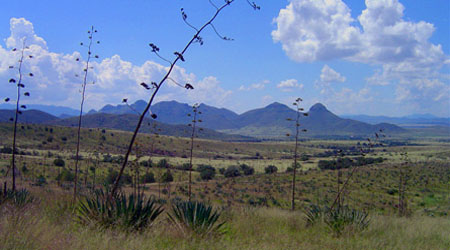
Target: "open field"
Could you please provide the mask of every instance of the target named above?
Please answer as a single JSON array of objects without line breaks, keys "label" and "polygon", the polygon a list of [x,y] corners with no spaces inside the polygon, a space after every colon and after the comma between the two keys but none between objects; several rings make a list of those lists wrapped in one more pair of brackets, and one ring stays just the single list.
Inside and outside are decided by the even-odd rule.
[{"label": "open field", "polygon": [[[289,211],[290,206],[292,173],[286,171],[292,164],[293,142],[227,142],[195,139],[194,168],[201,164],[213,166],[217,173],[211,181],[202,180],[198,171],[193,172],[193,199],[204,202],[224,211],[222,218],[226,222],[225,231],[221,236],[205,238],[188,238],[175,230],[164,212],[153,226],[140,233],[125,233],[119,230],[101,230],[95,227],[85,227],[76,222],[71,197],[73,183],[68,176],[74,168],[75,129],[40,125],[25,125],[19,128],[18,185],[31,191],[36,200],[19,212],[7,206],[1,207],[0,224],[0,246],[5,249],[135,249],[335,249],[448,249],[450,244],[450,142],[444,138],[432,138],[419,140],[385,139],[382,146],[372,148],[366,157],[382,157],[384,162],[359,166],[348,183],[348,187],[342,196],[342,204],[369,213],[371,223],[366,230],[337,237],[323,224],[308,226],[305,222],[305,212],[311,205],[330,206],[337,195],[337,185],[341,187],[354,168],[344,168],[338,185],[338,170],[327,170],[318,168],[319,161],[338,159],[335,150],[341,149],[347,157],[357,157],[357,149],[367,147],[363,141],[339,140],[306,140],[300,142],[299,157],[301,167],[297,178],[296,195],[296,212]],[[155,197],[168,211],[174,201],[187,199],[187,172],[182,165],[188,163],[189,139],[144,134],[139,137],[138,148],[125,172],[130,179],[121,186],[124,193],[134,193],[136,188],[147,196]],[[80,179],[81,193],[88,195],[94,184],[98,189],[111,179],[111,173],[118,170],[130,133],[119,131],[96,129],[84,129],[82,133]],[[409,217],[398,217],[398,183],[401,168],[407,177],[406,197]],[[253,174],[226,178],[222,171],[230,166],[245,164],[255,169]],[[5,177],[11,158],[10,152],[2,151],[0,161],[1,182],[10,184],[10,177]],[[2,124],[0,128],[1,150],[8,148],[11,140],[11,126]],[[135,185],[134,176],[152,172],[155,178],[154,182]],[[173,176],[173,182],[161,182],[161,176],[169,170]],[[265,169],[269,164],[278,167],[278,173],[266,174]],[[62,159],[65,166],[55,166],[55,159]],[[162,167],[157,164],[162,160],[167,160],[168,165]],[[402,157],[400,153],[407,153],[407,157]],[[143,164],[151,160],[151,165]]]}]

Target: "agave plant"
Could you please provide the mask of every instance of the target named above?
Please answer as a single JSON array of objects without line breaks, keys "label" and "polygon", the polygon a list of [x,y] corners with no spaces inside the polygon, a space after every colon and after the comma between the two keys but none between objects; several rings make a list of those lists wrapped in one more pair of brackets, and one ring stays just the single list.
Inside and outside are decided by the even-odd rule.
[{"label": "agave plant", "polygon": [[307,225],[310,226],[322,221],[324,216],[324,211],[327,209],[322,209],[320,206],[312,204],[305,212],[305,216]]},{"label": "agave plant", "polygon": [[116,227],[124,230],[133,231],[139,231],[152,224],[156,219],[164,210],[161,206],[156,205],[156,202],[152,199],[147,199],[142,195],[132,195],[118,194],[112,197],[108,197],[102,190],[95,192],[91,197],[87,197],[83,200],[79,202],[76,210],[78,219],[80,223],[94,225],[104,228],[111,228]]},{"label": "agave plant", "polygon": [[1,205],[8,202],[12,204],[17,207],[23,207],[28,204],[33,202],[34,201],[34,197],[32,196],[28,190],[24,189],[17,190],[15,191],[11,189],[8,189],[2,192],[0,190],[0,205]]},{"label": "agave plant", "polygon": [[334,232],[336,236],[340,236],[344,231],[353,232],[359,232],[364,230],[369,226],[370,220],[368,217],[368,213],[350,208],[346,206],[342,206],[331,210],[325,214],[324,220],[328,227]]},{"label": "agave plant", "polygon": [[168,214],[169,219],[172,223],[176,225],[179,230],[184,234],[193,234],[202,237],[213,234],[220,233],[220,229],[226,222],[218,223],[219,218],[222,214],[217,210],[213,211],[213,207],[200,202],[193,202],[189,201],[187,202],[181,202],[175,203],[172,207],[172,213]]}]

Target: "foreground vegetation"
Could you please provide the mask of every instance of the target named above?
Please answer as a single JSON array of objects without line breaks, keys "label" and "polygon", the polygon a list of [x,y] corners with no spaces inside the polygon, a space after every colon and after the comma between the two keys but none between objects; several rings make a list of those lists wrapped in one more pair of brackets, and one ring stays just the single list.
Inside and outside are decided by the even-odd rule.
[{"label": "foreground vegetation", "polygon": [[[184,225],[204,222],[195,222],[182,203],[188,199],[188,164],[189,139],[150,135],[140,135],[137,149],[121,182],[122,195],[114,207],[106,207],[105,213],[91,214],[89,208],[83,210],[86,217],[80,217],[80,204],[88,200],[106,202],[108,198],[93,190],[107,187],[114,182],[124,149],[120,146],[131,135],[126,132],[97,129],[82,129],[79,187],[81,196],[75,204],[71,197],[74,167],[75,129],[41,125],[21,125],[18,139],[18,190],[25,188],[30,193],[0,200],[0,248],[5,249],[260,249],[448,249],[450,245],[450,163],[450,146],[444,138],[416,141],[387,138],[383,147],[375,147],[363,160],[357,152],[358,147],[363,147],[364,141],[301,141],[299,151],[300,168],[296,189],[296,211],[289,212],[293,142],[227,142],[204,140],[196,140],[193,162],[192,200],[198,202],[199,213],[210,213],[203,221],[215,221],[212,226],[191,228]],[[308,222],[313,207],[324,211],[331,206],[339,189],[356,168],[339,203],[349,209],[347,214],[324,215],[314,223]],[[9,124],[0,125],[0,138],[5,139],[0,146],[0,173],[6,174],[11,157]],[[405,193],[407,204],[407,217],[399,217],[399,177],[403,174],[408,178]],[[108,210],[121,217],[111,220]],[[10,181],[10,177],[1,177],[1,183]],[[354,216],[348,223],[343,216]],[[155,211],[147,214],[138,211]],[[134,195],[133,202],[128,199]]]},{"label": "foreground vegetation", "polygon": [[419,215],[408,218],[400,218],[393,216],[372,215],[370,226],[364,231],[354,234],[350,232],[346,235],[339,237],[334,236],[324,224],[319,224],[312,226],[307,226],[303,213],[299,211],[293,212],[272,208],[255,208],[247,207],[226,209],[222,219],[227,221],[222,235],[204,238],[187,236],[181,233],[176,228],[167,218],[166,214],[160,215],[159,220],[142,232],[129,232],[111,229],[103,230],[97,227],[88,227],[82,226],[73,219],[74,215],[70,202],[70,193],[48,190],[44,193],[39,190],[33,192],[39,191],[39,201],[31,204],[19,210],[11,210],[3,207],[0,219],[0,244],[2,249],[448,249],[450,245],[450,220],[446,219]]}]

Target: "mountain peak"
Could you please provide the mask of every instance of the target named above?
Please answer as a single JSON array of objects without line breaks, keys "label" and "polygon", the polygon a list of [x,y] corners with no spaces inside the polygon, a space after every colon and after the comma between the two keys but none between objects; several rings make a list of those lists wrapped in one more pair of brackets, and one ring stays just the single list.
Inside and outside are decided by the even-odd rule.
[{"label": "mountain peak", "polygon": [[320,103],[317,103],[315,104],[311,107],[309,111],[312,112],[317,112],[328,111],[328,110],[324,105]]},{"label": "mountain peak", "polygon": [[286,107],[288,108],[286,105],[278,102],[274,102],[265,107],[266,108],[286,108]]}]

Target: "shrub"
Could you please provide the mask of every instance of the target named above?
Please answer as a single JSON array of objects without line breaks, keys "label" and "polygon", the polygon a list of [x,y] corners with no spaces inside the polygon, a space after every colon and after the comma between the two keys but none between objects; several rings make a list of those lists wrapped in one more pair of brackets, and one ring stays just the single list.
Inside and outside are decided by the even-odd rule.
[{"label": "shrub", "polygon": [[223,172],[224,176],[228,178],[240,176],[241,174],[238,167],[236,166],[230,166]]},{"label": "shrub", "polygon": [[253,175],[254,173],[254,168],[249,166],[245,164],[241,164],[240,167],[241,171],[242,169],[243,174],[247,176],[249,175]]},{"label": "shrub", "polygon": [[47,184],[46,178],[41,174],[41,176],[40,174],[36,180],[35,185],[40,186]]},{"label": "shrub", "polygon": [[161,181],[165,183],[168,183],[173,181],[173,176],[170,171],[166,171],[161,177]]},{"label": "shrub", "polygon": [[277,172],[278,170],[278,168],[277,167],[273,165],[270,165],[265,168],[265,173],[268,174],[272,174]]},{"label": "shrub", "polygon": [[75,177],[75,175],[70,171],[64,168],[61,172],[57,177],[56,179],[59,181],[66,181],[70,182],[74,181]]},{"label": "shrub", "polygon": [[[112,170],[113,171],[109,171],[107,177],[106,175],[105,183],[108,184],[113,184],[117,178],[118,174],[119,174],[118,171]],[[124,173],[121,178],[119,184],[122,185],[127,184],[131,184],[132,182],[132,177],[128,174]]]},{"label": "shrub", "polygon": [[123,194],[116,195],[110,200],[106,194],[98,190],[91,197],[87,197],[79,202],[76,210],[76,214],[79,222],[86,225],[96,225],[103,229],[116,227],[128,231],[139,231],[152,224],[156,219],[164,210],[162,206],[157,206],[154,200],[145,198],[144,196],[139,195],[135,196],[132,194],[128,196]]},{"label": "shrub", "polygon": [[62,159],[60,158],[58,158],[54,160],[53,163],[54,165],[60,167],[64,167],[65,165],[65,161]]},{"label": "shrub", "polygon": [[149,168],[153,167],[153,163],[151,159],[147,160],[145,160],[140,162],[140,165],[144,167],[149,167]]},{"label": "shrub", "polygon": [[162,159],[158,162],[157,167],[160,168],[169,168],[170,166],[167,160],[168,159]]},{"label": "shrub", "polygon": [[[0,153],[7,154],[12,154],[13,151],[11,147],[4,146],[2,147],[4,148],[0,149]],[[16,150],[17,152],[17,149]]]},{"label": "shrub", "polygon": [[176,225],[179,230],[186,235],[190,235],[193,234],[202,237],[216,233],[220,233],[220,229],[224,224],[224,222],[217,224],[220,216],[221,212],[217,211],[213,211],[212,206],[206,205],[200,202],[177,202],[172,207],[172,213],[168,214],[169,219],[172,223]]},{"label": "shrub", "polygon": [[200,176],[202,180],[210,180],[214,178],[216,171],[212,166],[208,165],[200,165],[197,167],[197,171],[200,172]]},{"label": "shrub", "polygon": [[154,174],[152,172],[148,172],[144,174],[141,179],[143,183],[154,183],[155,181]]}]

